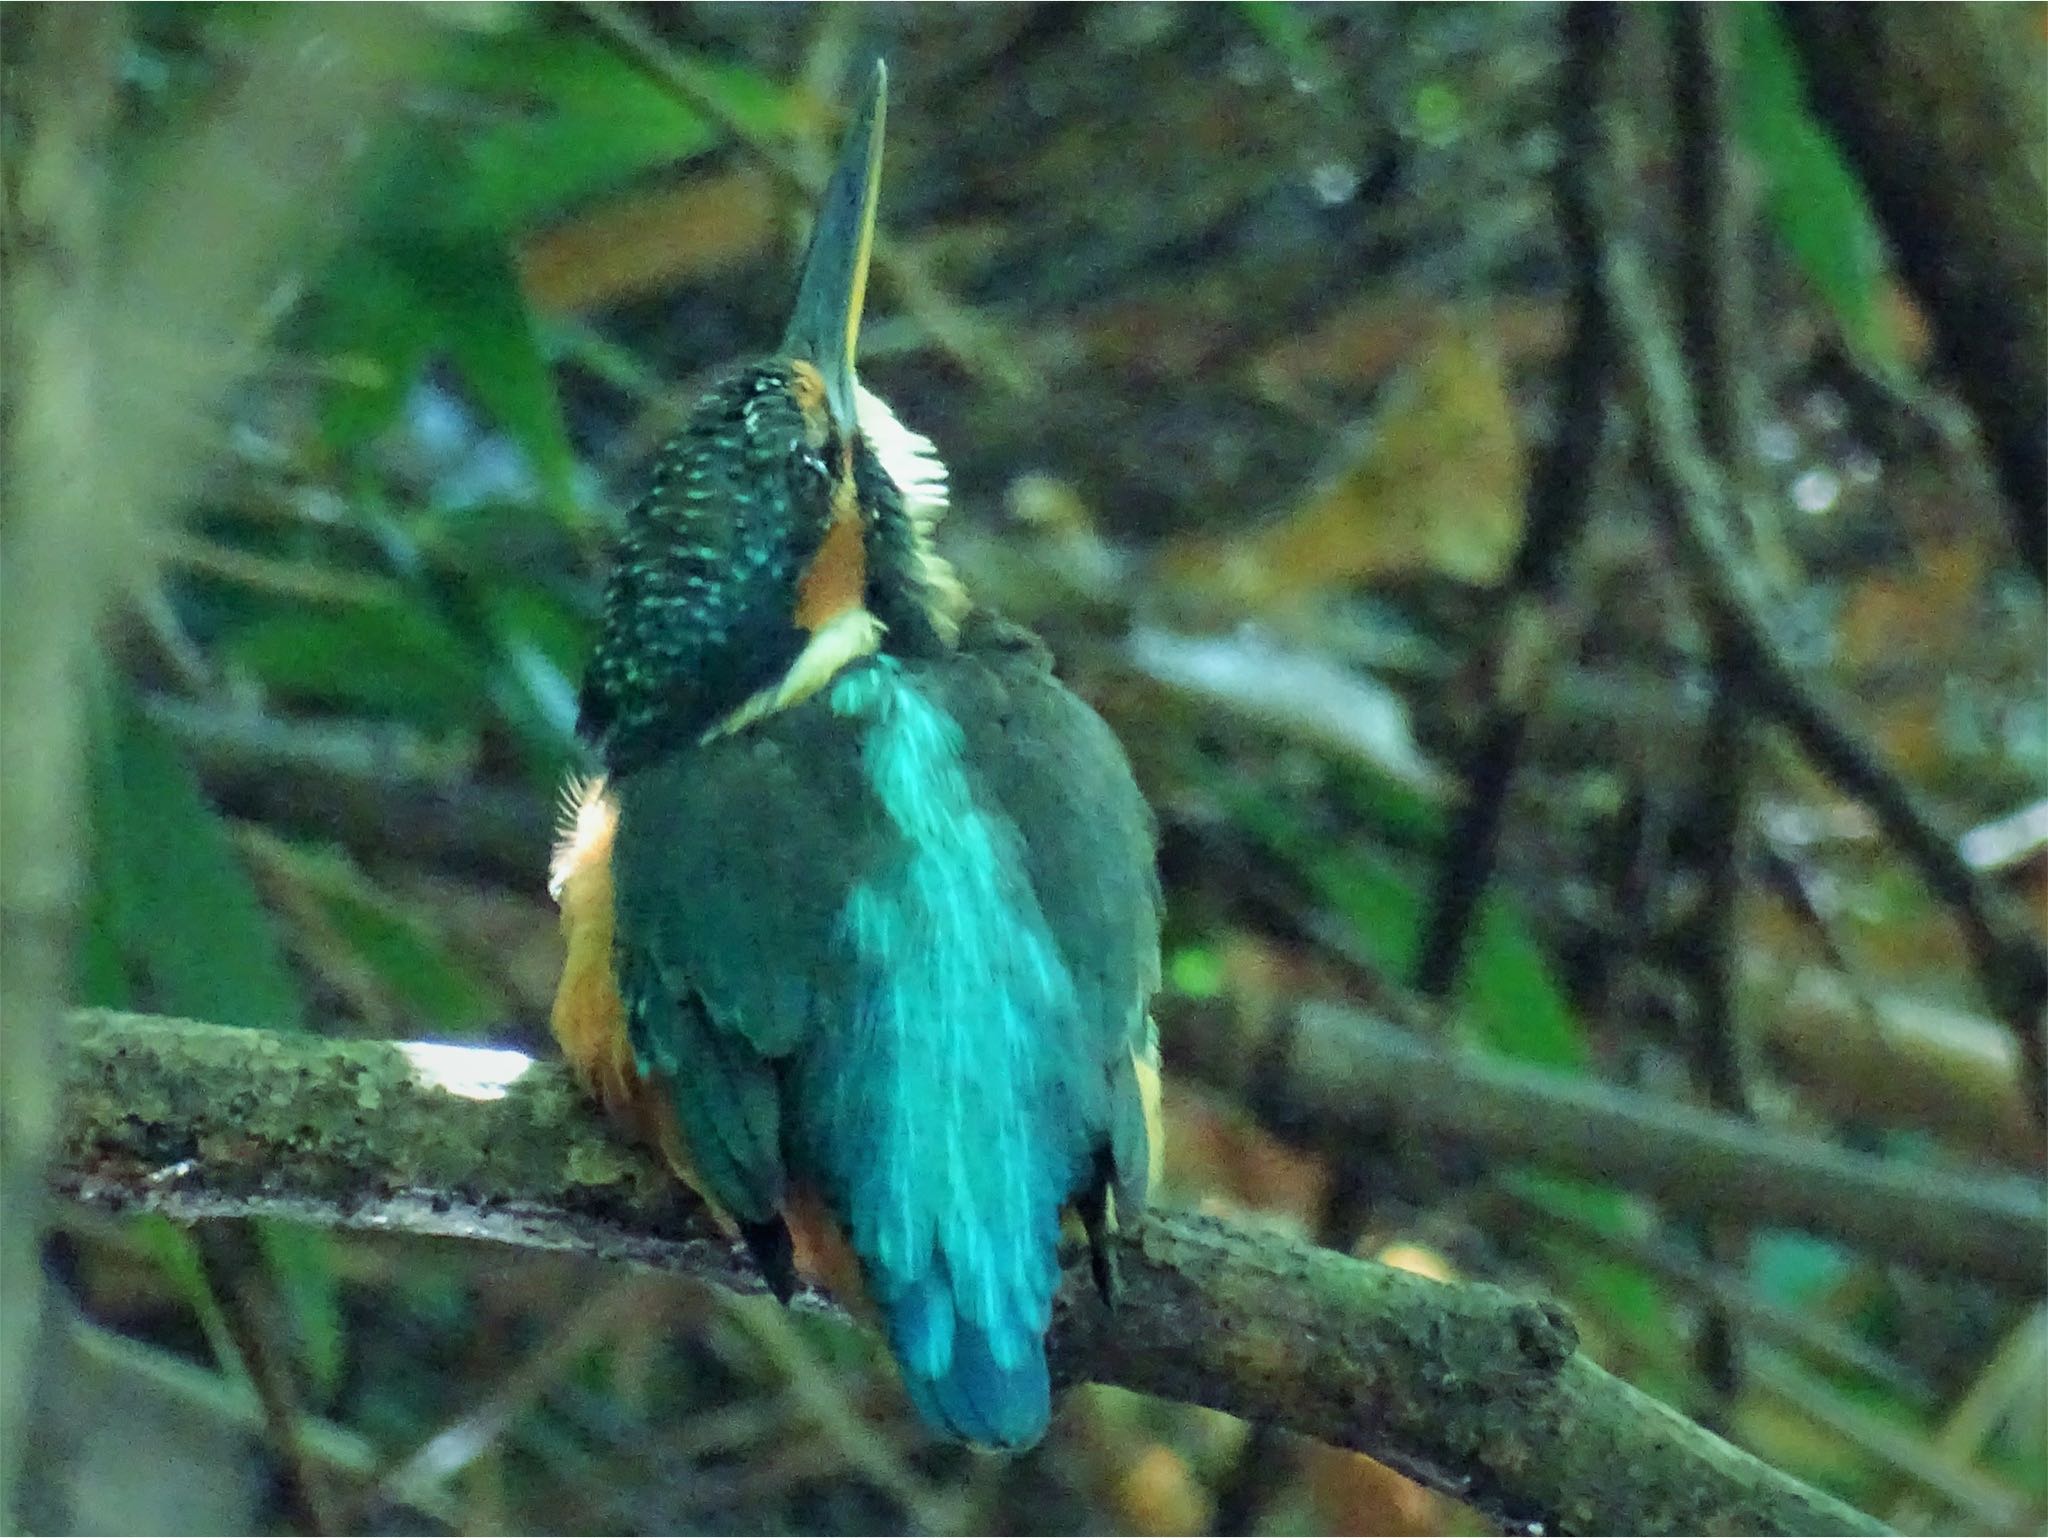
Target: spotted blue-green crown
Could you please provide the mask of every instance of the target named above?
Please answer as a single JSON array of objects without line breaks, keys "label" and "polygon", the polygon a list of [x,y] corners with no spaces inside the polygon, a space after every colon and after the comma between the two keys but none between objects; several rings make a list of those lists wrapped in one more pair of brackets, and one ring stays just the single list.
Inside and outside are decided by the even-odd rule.
[{"label": "spotted blue-green crown", "polygon": [[617,773],[691,744],[784,679],[814,634],[799,629],[799,592],[836,518],[855,518],[858,549],[836,548],[827,578],[860,577],[861,593],[832,592],[832,602],[861,605],[849,615],[858,644],[806,664],[806,688],[877,641],[904,656],[951,644],[967,599],[929,538],[945,502],[945,473],[928,440],[907,429],[856,378],[854,362],[876,220],[887,75],[878,61],[824,194],[785,335],[775,359],[743,370],[712,389],[662,456],[651,489],[630,515],[606,600],[603,633],[582,694],[582,728]]},{"label": "spotted blue-green crown", "polygon": [[[648,492],[628,515],[605,599],[603,629],[581,693],[581,730],[618,773],[688,745],[788,670],[809,637],[796,623],[798,583],[814,560],[833,519],[834,473],[844,450],[836,427],[811,425],[791,391],[796,371],[786,362],[748,366],[712,388],[661,455]],[[903,428],[870,396],[852,455],[854,501],[861,521],[866,573],[865,606],[883,626],[882,649],[900,656],[929,656],[951,646],[965,598],[946,563],[931,549],[931,525],[944,505],[943,472],[927,441]]]},{"label": "spotted blue-green crown", "polygon": [[694,741],[706,728],[785,670],[803,646],[794,622],[796,584],[824,538],[832,517],[834,443],[814,442],[784,364],[749,366],[713,387],[660,457],[649,489],[628,516],[606,595],[601,641],[584,678],[581,727],[616,771]]}]

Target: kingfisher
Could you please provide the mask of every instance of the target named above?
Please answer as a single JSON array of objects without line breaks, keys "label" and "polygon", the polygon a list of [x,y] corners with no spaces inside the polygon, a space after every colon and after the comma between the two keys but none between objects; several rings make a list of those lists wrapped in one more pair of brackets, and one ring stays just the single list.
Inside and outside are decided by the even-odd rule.
[{"label": "kingfisher", "polygon": [[914,1407],[935,1431],[982,1447],[1018,1449],[1038,1441],[1051,1413],[1046,1347],[1066,1219],[1079,1223],[1105,1296],[1115,1291],[1105,1236],[1144,1205],[1160,1159],[1158,1054],[1148,1004],[1159,982],[1159,898],[1152,817],[1110,728],[1056,678],[1042,642],[976,606],[933,540],[948,492],[937,450],[858,380],[854,363],[876,224],[887,74],[878,61],[825,192],[780,349],[712,385],[658,461],[649,488],[625,521],[578,721],[603,773],[575,790],[550,872],[568,952],[551,1026],[582,1082],[729,1220],[784,1303],[806,1276],[851,1291],[884,1333]]}]

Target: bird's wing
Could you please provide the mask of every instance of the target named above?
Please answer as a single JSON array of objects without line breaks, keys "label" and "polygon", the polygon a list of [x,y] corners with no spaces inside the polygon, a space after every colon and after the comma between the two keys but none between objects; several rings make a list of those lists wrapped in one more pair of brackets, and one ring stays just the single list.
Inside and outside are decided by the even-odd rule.
[{"label": "bird's wing", "polygon": [[1078,1052],[1101,1066],[1105,1092],[1080,1101],[1093,1125],[1075,1130],[1093,1148],[1108,1138],[1119,1201],[1126,1209],[1143,1205],[1154,1153],[1148,1099],[1156,1109],[1157,1054],[1147,1008],[1160,980],[1159,932],[1161,899],[1155,861],[1155,827],[1120,744],[1098,715],[1052,676],[1047,654],[1028,634],[984,623],[973,641],[977,667],[934,666],[925,682],[964,726],[966,754],[978,797],[1007,816],[1019,829],[1029,881],[1076,989]]},{"label": "bird's wing", "polygon": [[678,1115],[702,1178],[715,1198],[744,1222],[766,1222],[784,1200],[781,1066],[825,1018],[846,1013],[856,983],[837,933],[849,884],[878,857],[877,811],[865,797],[832,793],[857,767],[858,744],[849,728],[825,709],[783,711],[749,731],[660,760],[613,781],[620,818],[614,857],[620,984],[639,1067],[672,1085]]},{"label": "bird's wing", "polygon": [[[678,1116],[710,1193],[743,1221],[764,1222],[784,1199],[783,1122],[786,1067],[824,1027],[861,1016],[861,959],[844,942],[848,895],[872,874],[893,868],[901,855],[861,762],[860,726],[818,699],[617,779],[617,959],[636,1057],[674,1086]],[[1079,1067],[1061,1102],[1068,1150],[1077,1161],[1108,1148],[1121,1204],[1142,1205],[1152,1147],[1143,1080],[1152,1061],[1146,1006],[1159,981],[1159,902],[1151,818],[1117,741],[1093,711],[1052,678],[1042,648],[1004,631],[994,646],[909,666],[920,687],[961,726],[964,764],[977,802],[1015,824],[1028,881],[1075,989],[1073,1018],[1043,1024],[1071,1034],[1056,1050]]]}]

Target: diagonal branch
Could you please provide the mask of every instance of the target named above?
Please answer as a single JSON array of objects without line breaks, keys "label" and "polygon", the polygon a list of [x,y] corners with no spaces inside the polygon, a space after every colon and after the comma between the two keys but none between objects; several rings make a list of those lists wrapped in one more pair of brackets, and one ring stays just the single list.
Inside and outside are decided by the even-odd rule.
[{"label": "diagonal branch", "polygon": [[[1731,1447],[1578,1355],[1572,1325],[1556,1308],[1482,1285],[1451,1286],[1215,1221],[1161,1214],[1118,1238],[1123,1298],[1113,1316],[1095,1298],[1083,1267],[1069,1273],[1054,1332],[1061,1374],[1207,1405],[1370,1454],[1514,1529],[1565,1532],[1877,1532],[1872,1520]],[[513,1053],[327,1040],[121,1015],[80,1014],[69,1030],[68,1095],[53,1185],[73,1200],[188,1219],[268,1215],[331,1226],[452,1236],[582,1253],[697,1275],[739,1290],[761,1287],[739,1250],[654,1163],[612,1140],[560,1070]]]},{"label": "diagonal branch", "polygon": [[1857,169],[1890,240],[1900,270],[1935,323],[1944,360],[1983,427],[2007,504],[2015,544],[2036,581],[2048,581],[2048,381],[2041,364],[2048,349],[2048,101],[2041,89],[2038,18],[1999,7],[1784,5],[1777,10],[1808,76],[1811,101]]},{"label": "diagonal branch", "polygon": [[[1289,1137],[1341,1148],[1394,1129],[1406,1136],[1447,1138],[1484,1151],[1496,1158],[1651,1193],[1677,1212],[1799,1227],[1891,1259],[1982,1279],[2032,1297],[2048,1285],[2048,1205],[2037,1182],[1996,1173],[1911,1166],[1588,1080],[1500,1060],[1439,1051],[1414,1034],[1357,1010],[1310,1003],[1298,1008],[1272,1042],[1209,1014],[1184,1013],[1163,1036],[1171,1071],[1245,1095],[1263,1121]],[[1247,1063],[1260,1067],[1248,1086]]]},{"label": "diagonal branch", "polygon": [[[942,287],[918,252],[885,232],[876,231],[874,262],[888,277],[907,310],[943,350],[979,380],[1019,400],[1041,394],[1043,389],[1011,341],[997,334],[989,322],[963,308]],[[734,114],[680,55],[667,48],[651,29],[621,6],[593,1],[579,7],[587,22],[607,41],[652,78],[737,141],[805,207],[817,207],[823,182],[804,171],[790,154]]]},{"label": "diagonal branch", "polygon": [[1973,953],[1988,999],[2018,1039],[2037,1100],[2048,1087],[2048,952],[2016,903],[1962,855],[1956,833],[1891,769],[1819,680],[1805,676],[1775,635],[1771,606],[1729,536],[1741,498],[1701,444],[1676,337],[1640,249],[1618,234],[1607,241],[1603,257],[1603,284],[1623,358],[1639,395],[1645,452],[1673,513],[1672,525],[1723,644],[1742,667],[1741,685],[1841,790],[1864,806],[1953,913]]}]

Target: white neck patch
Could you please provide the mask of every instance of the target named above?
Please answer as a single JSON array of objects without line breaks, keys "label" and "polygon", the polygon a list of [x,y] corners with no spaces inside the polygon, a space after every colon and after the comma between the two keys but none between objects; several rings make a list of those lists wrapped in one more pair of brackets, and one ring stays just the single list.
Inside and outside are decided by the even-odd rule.
[{"label": "white neck patch", "polygon": [[908,513],[927,531],[943,516],[948,506],[948,472],[932,440],[903,424],[886,402],[862,385],[856,383],[858,427],[904,498]]},{"label": "white neck patch", "polygon": [[948,508],[948,472],[931,439],[904,425],[882,398],[857,383],[857,419],[862,435],[901,494],[913,534],[917,561],[927,593],[926,608],[934,628],[949,644],[956,639],[970,600],[952,567],[935,549],[934,530]]}]

